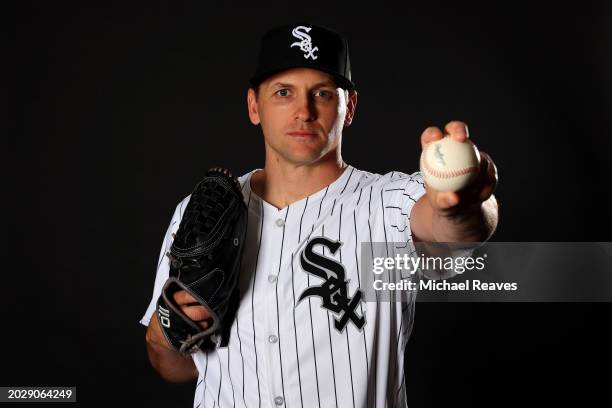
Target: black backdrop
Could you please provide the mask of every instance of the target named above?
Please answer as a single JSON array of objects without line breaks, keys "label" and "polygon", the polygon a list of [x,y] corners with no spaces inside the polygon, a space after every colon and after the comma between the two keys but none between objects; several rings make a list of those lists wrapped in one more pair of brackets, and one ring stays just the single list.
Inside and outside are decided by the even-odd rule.
[{"label": "black backdrop", "polygon": [[[359,101],[354,125],[345,132],[343,154],[348,163],[375,172],[418,170],[419,135],[425,127],[457,119],[468,122],[473,140],[496,160],[500,175],[501,222],[494,241],[605,241],[609,240],[608,176],[611,170],[612,20],[605,1],[570,5],[508,2],[494,5],[389,2],[364,4],[326,1],[214,5],[198,2],[128,6],[127,2],[27,4],[17,14],[5,14],[17,28],[11,37],[16,51],[4,61],[15,69],[8,79],[9,138],[5,174],[8,233],[3,289],[3,317],[0,385],[76,385],[82,406],[110,405],[124,400],[138,406],[191,406],[194,385],[171,385],[160,380],[149,366],[144,347],[144,328],[137,324],[150,299],[159,247],[175,204],[188,193],[209,166],[223,164],[240,174],[264,164],[260,131],[249,124],[245,106],[247,79],[254,66],[258,37],[270,25],[304,19],[334,28],[348,36]],[[609,304],[419,304],[407,358],[407,388],[410,407],[591,404],[605,394],[604,382],[610,358]]]}]

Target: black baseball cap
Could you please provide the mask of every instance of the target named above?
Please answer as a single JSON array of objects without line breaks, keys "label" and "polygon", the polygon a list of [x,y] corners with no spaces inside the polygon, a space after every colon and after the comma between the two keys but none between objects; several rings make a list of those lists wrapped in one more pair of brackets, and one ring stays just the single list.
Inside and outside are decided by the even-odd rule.
[{"label": "black baseball cap", "polygon": [[273,28],[267,31],[261,40],[258,60],[255,72],[250,80],[251,86],[256,87],[267,78],[286,69],[303,67],[315,69],[332,74],[340,87],[349,90],[354,89],[355,85],[351,78],[351,68],[347,41],[343,36],[334,31],[324,27],[301,22]]}]

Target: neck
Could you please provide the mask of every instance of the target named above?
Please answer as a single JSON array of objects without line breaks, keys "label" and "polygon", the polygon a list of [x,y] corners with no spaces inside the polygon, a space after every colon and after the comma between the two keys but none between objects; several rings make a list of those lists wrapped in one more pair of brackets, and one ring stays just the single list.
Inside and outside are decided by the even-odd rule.
[{"label": "neck", "polygon": [[251,180],[251,186],[254,192],[266,201],[278,208],[284,208],[289,205],[319,191],[335,181],[343,172],[347,165],[336,150],[332,150],[325,156],[314,163],[308,164],[301,164],[289,163],[281,160],[267,159],[264,169],[254,174]]}]

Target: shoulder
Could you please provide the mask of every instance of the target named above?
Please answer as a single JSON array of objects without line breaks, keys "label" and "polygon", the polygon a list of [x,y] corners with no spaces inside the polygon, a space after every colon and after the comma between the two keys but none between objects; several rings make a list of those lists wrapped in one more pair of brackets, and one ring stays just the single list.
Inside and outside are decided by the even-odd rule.
[{"label": "shoulder", "polygon": [[422,174],[418,171],[410,174],[399,171],[392,171],[382,174],[355,169],[353,177],[355,183],[362,187],[371,188],[376,191],[398,191],[402,190],[415,193],[422,191],[424,192],[424,182]]},{"label": "shoulder", "polygon": [[237,178],[240,185],[243,193],[251,188],[250,183],[251,185],[251,180],[252,178],[254,183],[258,181],[256,176],[259,169],[254,169],[242,175]]}]

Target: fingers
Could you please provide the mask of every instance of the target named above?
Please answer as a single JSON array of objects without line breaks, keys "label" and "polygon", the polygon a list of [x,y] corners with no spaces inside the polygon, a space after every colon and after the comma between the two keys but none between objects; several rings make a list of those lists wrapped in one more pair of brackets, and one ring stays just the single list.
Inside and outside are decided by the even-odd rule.
[{"label": "fingers", "polygon": [[450,137],[459,142],[464,142],[469,139],[469,133],[467,125],[463,122],[459,121],[452,121],[445,125],[444,132],[442,132],[438,127],[432,126],[425,129],[421,136],[421,145],[423,150],[427,144],[434,141],[442,139],[446,135],[450,135]]},{"label": "fingers", "polygon": [[479,193],[479,198],[481,201],[485,201],[492,195],[496,188],[498,183],[498,173],[497,168],[495,164],[487,153],[480,151],[481,159],[481,174],[483,178],[482,187]]},{"label": "fingers", "polygon": [[459,202],[476,202],[480,203],[486,201],[495,191],[498,181],[497,169],[491,158],[487,153],[480,151],[481,160],[479,173],[476,179],[468,186],[464,189],[458,192],[459,196]]},{"label": "fingers", "polygon": [[486,153],[481,151],[481,167],[478,177],[468,186],[464,189],[457,192],[442,192],[436,191],[433,195],[433,203],[437,209],[442,211],[454,209],[453,207],[459,208],[460,204],[462,206],[483,202],[489,199],[496,189],[498,182],[498,174],[496,166],[490,156]]},{"label": "fingers", "polygon": [[451,136],[455,140],[459,142],[465,142],[469,138],[469,134],[467,125],[460,121],[450,121],[445,127],[445,133]]},{"label": "fingers", "polygon": [[436,205],[439,209],[444,210],[452,207],[458,204],[460,199],[458,194],[454,192],[438,192],[435,197]]},{"label": "fingers", "polygon": [[[436,210],[449,214],[460,211],[488,200],[493,195],[498,183],[498,175],[497,168],[489,155],[483,151],[479,151],[480,155],[480,170],[478,176],[470,184],[460,191],[454,192],[439,192],[426,185],[430,203],[434,206]],[[445,135],[449,135],[452,139],[462,143],[468,141],[469,137],[469,131],[467,126],[464,122],[458,121],[450,121],[444,128],[444,133],[437,127],[429,127],[421,134],[421,144],[423,151],[429,143],[442,139]]]},{"label": "fingers", "polygon": [[180,307],[184,314],[192,320],[197,322],[205,320],[210,318],[210,314],[203,306],[199,305],[193,305],[191,306],[186,306]]},{"label": "fingers", "polygon": [[174,293],[173,298],[184,314],[189,318],[200,325],[204,329],[208,328],[212,324],[211,320],[211,316],[207,309],[203,306],[190,294],[186,290],[182,290]]},{"label": "fingers", "polygon": [[184,290],[181,290],[176,292],[173,296],[176,303],[180,306],[194,303],[198,303],[198,302],[191,294]]},{"label": "fingers", "polygon": [[432,126],[433,127],[429,127],[422,133],[421,138],[421,145],[422,149],[425,149],[426,145],[434,141],[442,139],[444,135],[440,129]]},{"label": "fingers", "polygon": [[209,327],[211,323],[210,319],[211,319],[210,315],[204,307],[200,305],[195,305],[193,306],[183,306],[181,309],[186,316],[192,320],[197,323],[203,328],[205,329]]}]

